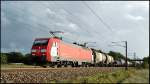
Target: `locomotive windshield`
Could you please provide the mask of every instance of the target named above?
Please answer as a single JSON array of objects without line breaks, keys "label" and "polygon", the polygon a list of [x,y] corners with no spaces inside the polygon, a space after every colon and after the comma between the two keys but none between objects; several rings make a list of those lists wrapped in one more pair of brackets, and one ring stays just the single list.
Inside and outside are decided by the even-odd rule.
[{"label": "locomotive windshield", "polygon": [[48,39],[46,40],[35,40],[33,46],[41,46],[49,44],[48,43]]}]

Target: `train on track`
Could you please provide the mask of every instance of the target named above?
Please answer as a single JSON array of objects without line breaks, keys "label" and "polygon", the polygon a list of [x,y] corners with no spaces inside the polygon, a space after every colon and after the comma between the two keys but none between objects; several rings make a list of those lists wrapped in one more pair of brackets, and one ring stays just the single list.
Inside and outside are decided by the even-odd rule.
[{"label": "train on track", "polygon": [[32,57],[32,61],[34,64],[46,67],[65,67],[69,66],[76,67],[80,66],[84,67],[93,66],[109,66],[118,65],[122,64],[122,62],[118,62],[111,56],[105,53],[103,53],[97,50],[90,48],[79,46],[74,44],[70,44],[63,41],[60,38],[56,37],[53,37],[49,38],[36,38],[33,44],[31,51]]}]

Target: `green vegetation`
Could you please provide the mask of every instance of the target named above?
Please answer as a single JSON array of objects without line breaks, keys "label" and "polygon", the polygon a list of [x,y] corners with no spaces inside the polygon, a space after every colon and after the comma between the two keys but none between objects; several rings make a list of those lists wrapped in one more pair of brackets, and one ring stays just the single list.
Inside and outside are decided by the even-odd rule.
[{"label": "green vegetation", "polygon": [[1,64],[7,64],[7,59],[8,61],[7,57],[8,56],[2,53],[1,54],[0,58],[1,60]]},{"label": "green vegetation", "polygon": [[147,69],[140,69],[142,70],[138,70],[133,73],[135,74],[133,74],[128,78],[127,78],[121,83],[149,83],[149,70]]},{"label": "green vegetation", "polygon": [[11,52],[5,55],[9,56],[8,57],[8,62],[11,63],[18,63],[23,61],[23,54],[19,52]]},{"label": "green vegetation", "polygon": [[144,56],[142,64],[136,64],[136,68],[139,69],[149,69],[149,56],[145,57]]},{"label": "green vegetation", "polygon": [[22,53],[18,52],[11,52],[7,53],[1,53],[0,60],[1,58],[1,64],[5,64],[14,63],[22,63],[26,64],[31,65],[31,56],[32,55],[28,54],[23,55]]},{"label": "green vegetation", "polygon": [[[121,59],[125,59],[125,58],[121,53],[112,51],[109,51],[108,55],[113,56],[115,60],[119,60],[121,57]],[[131,60],[129,58],[126,59]]]},{"label": "green vegetation", "polygon": [[[126,71],[124,70],[120,70],[113,72],[109,73],[111,72],[107,73],[99,73],[96,75],[88,77],[78,78],[74,80],[63,80],[58,82],[63,83],[149,83],[149,72],[148,68],[147,70],[142,69],[136,70],[138,69],[130,69]],[[55,81],[56,83],[59,81]]]},{"label": "green vegetation", "polygon": [[143,60],[144,60],[142,64],[142,67],[145,68],[149,68],[149,55],[148,57],[144,57]]}]

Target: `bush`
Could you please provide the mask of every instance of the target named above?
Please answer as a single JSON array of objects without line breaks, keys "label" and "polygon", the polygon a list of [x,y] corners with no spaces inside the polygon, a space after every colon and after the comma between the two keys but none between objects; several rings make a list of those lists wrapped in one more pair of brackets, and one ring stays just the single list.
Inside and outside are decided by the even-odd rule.
[{"label": "bush", "polygon": [[149,64],[147,63],[142,63],[142,67],[145,68],[149,68]]},{"label": "bush", "polygon": [[23,61],[23,57],[25,56],[21,53],[19,52],[9,52],[11,53],[7,53],[8,57],[8,63],[22,63]]},{"label": "bush", "polygon": [[24,57],[23,62],[24,64],[28,64],[28,65],[32,64],[32,60],[31,57],[32,59],[31,54],[26,54]]},{"label": "bush", "polygon": [[24,55],[20,52],[11,52],[7,53],[1,53],[0,60],[1,58],[1,64],[14,63],[21,63],[28,64],[28,65],[32,64],[31,55],[32,54],[28,54],[30,53]]},{"label": "bush", "polygon": [[142,67],[145,68],[149,68],[149,55],[148,57],[144,57],[143,60],[144,60],[142,64]]},{"label": "bush", "polygon": [[1,53],[0,60],[1,58],[1,64],[7,64],[7,56],[5,54]]}]

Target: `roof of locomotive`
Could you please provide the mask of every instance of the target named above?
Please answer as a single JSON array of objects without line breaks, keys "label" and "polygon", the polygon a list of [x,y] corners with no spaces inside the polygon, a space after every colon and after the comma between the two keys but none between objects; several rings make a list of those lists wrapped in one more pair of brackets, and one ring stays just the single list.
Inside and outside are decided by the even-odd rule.
[{"label": "roof of locomotive", "polygon": [[51,38],[37,38],[34,40],[46,40]]},{"label": "roof of locomotive", "polygon": [[[63,41],[62,40],[63,43],[74,46],[75,47],[77,47],[89,50],[90,48],[80,46],[73,44]],[[47,38],[37,38],[34,40],[47,40],[52,38],[59,39],[59,38],[54,37],[51,37]],[[60,38],[60,40],[61,40],[61,39]]]},{"label": "roof of locomotive", "polygon": [[53,38],[58,39],[60,38],[54,37],[50,37],[48,38],[37,38],[34,40],[45,40]]},{"label": "roof of locomotive", "polygon": [[90,48],[84,47],[70,43],[63,41],[62,42],[62,43],[73,46],[74,47],[81,48],[87,50],[92,50]]}]

